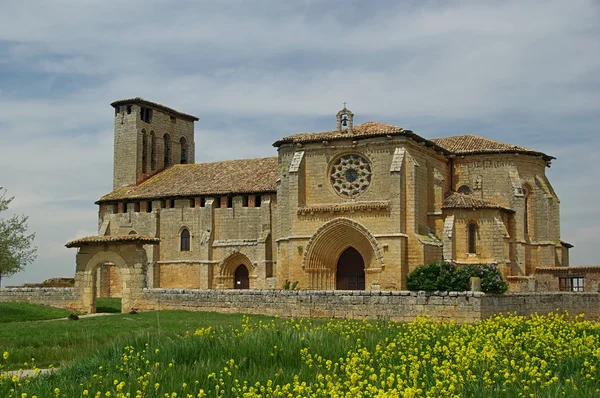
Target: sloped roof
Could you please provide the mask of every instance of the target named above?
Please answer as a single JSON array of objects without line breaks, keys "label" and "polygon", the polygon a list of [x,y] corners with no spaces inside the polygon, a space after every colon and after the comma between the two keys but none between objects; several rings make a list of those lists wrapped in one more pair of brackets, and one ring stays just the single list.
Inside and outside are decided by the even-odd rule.
[{"label": "sloped roof", "polygon": [[267,158],[245,159],[206,163],[190,164],[178,164],[170,167],[135,186],[120,187],[99,199],[96,203],[120,200],[153,199],[157,198],[211,195],[223,195],[237,193],[260,193],[276,191],[277,166],[278,161],[276,157]]},{"label": "sloped roof", "polygon": [[514,213],[512,209],[499,205],[483,200],[474,198],[470,195],[462,194],[455,192],[453,192],[445,198],[441,207],[451,209],[451,208],[468,209],[497,209]]},{"label": "sloped roof", "polygon": [[536,267],[535,272],[537,274],[594,274],[592,273],[600,274],[600,265],[587,265],[583,266],[568,266],[546,267]]},{"label": "sloped roof", "polygon": [[91,244],[110,243],[131,242],[140,242],[146,244],[158,244],[161,240],[158,238],[148,237],[135,234],[130,235],[125,235],[103,236],[90,236],[82,238],[77,239],[69,242],[65,244],[67,248],[78,247]]},{"label": "sloped roof", "polygon": [[136,98],[125,99],[116,101],[110,104],[114,107],[122,105],[135,104],[143,105],[155,108],[167,113],[171,114],[175,116],[179,116],[180,118],[185,119],[192,121],[197,121],[200,119],[198,117],[178,111],[161,104],[146,100],[140,97],[134,97]]},{"label": "sloped roof", "polygon": [[416,134],[410,130],[406,130],[397,126],[372,121],[353,126],[352,133],[342,132],[335,130],[326,132],[304,133],[298,133],[283,138],[275,142],[273,146],[278,147],[286,143],[304,143],[328,141],[361,138],[368,138],[386,136],[406,136],[411,138],[418,142],[422,142],[428,146],[432,146],[445,153],[448,151],[434,143]]},{"label": "sloped roof", "polygon": [[481,154],[504,153],[516,153],[537,156],[542,156],[544,160],[549,161],[555,158],[541,152],[535,151],[529,148],[508,144],[471,134],[431,139],[431,141],[450,152],[458,155]]}]

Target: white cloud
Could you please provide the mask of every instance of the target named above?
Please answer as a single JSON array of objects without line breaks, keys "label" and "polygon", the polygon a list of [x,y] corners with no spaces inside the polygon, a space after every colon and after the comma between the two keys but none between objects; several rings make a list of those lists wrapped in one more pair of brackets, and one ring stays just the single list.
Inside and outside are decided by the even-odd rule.
[{"label": "white cloud", "polygon": [[[50,2],[40,1],[4,2],[0,19],[0,87],[0,182],[16,197],[13,210],[31,215],[31,229],[38,231],[39,259],[27,271],[12,278],[9,283],[34,281],[65,272],[74,262],[74,253],[61,246],[80,231],[95,231],[97,211],[93,202],[112,187],[112,109],[107,105],[115,99],[141,96],[201,117],[196,129],[197,161],[277,155],[270,145],[276,138],[299,131],[331,129],[333,115],[346,100],[360,122],[373,118],[411,128],[427,137],[473,132],[521,145],[530,145],[559,157],[548,173],[562,201],[563,235],[574,243],[573,262],[588,263],[596,261],[592,236],[599,236],[600,218],[595,210],[597,149],[600,139],[596,137],[600,106],[599,6],[596,1],[414,2],[303,1],[294,3],[258,1],[207,2],[119,1],[86,2],[62,0]],[[221,146],[223,136],[228,138],[228,148]]]}]

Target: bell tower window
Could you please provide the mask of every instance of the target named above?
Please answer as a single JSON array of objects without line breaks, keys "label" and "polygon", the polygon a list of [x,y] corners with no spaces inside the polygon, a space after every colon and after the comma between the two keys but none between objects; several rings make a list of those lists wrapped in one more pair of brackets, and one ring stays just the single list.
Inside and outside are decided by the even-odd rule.
[{"label": "bell tower window", "polygon": [[183,164],[184,164],[188,163],[187,148],[187,143],[185,138],[183,136],[180,140],[180,163]]},{"label": "bell tower window", "polygon": [[164,157],[163,161],[164,167],[165,168],[169,167],[171,162],[171,144],[170,137],[167,133],[163,136],[164,142]]},{"label": "bell tower window", "polygon": [[148,145],[147,134],[145,130],[142,130],[142,173],[146,173],[147,171],[147,147]]},{"label": "bell tower window", "polygon": [[141,107],[140,115],[140,119],[143,121],[147,123],[151,123],[152,119],[152,109],[143,107]]},{"label": "bell tower window", "polygon": [[157,161],[156,156],[157,156],[156,151],[157,153],[156,146],[157,146],[156,141],[156,136],[153,130],[150,135],[150,146],[151,146],[150,150],[151,170],[155,171],[157,166],[156,165]]}]

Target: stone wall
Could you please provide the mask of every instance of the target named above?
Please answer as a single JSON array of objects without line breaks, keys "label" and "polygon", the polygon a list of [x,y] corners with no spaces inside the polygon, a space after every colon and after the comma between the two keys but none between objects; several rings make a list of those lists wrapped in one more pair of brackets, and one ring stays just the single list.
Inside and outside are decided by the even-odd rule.
[{"label": "stone wall", "polygon": [[16,301],[27,302],[61,308],[74,309],[80,308],[79,299],[74,288],[0,288],[0,302],[12,302]]},{"label": "stone wall", "polygon": [[392,292],[386,291],[317,291],[295,290],[206,290],[168,289],[144,289],[141,298],[134,306],[137,310],[168,310],[181,309],[193,311],[206,311],[224,313],[239,313],[294,317],[359,318],[383,318],[399,321],[410,321],[421,315],[428,315],[440,319],[453,320],[459,323],[471,323],[480,319],[482,292],[451,292],[433,293],[401,291]]},{"label": "stone wall", "polygon": [[[593,320],[600,318],[600,293],[570,293],[566,292],[522,293],[499,295],[489,295],[479,292],[349,291],[267,290],[224,290],[168,289],[143,289],[142,294],[133,298],[132,308],[140,311],[161,310],[182,310],[227,313],[239,313],[274,316],[328,318],[383,318],[398,321],[413,321],[419,316],[430,316],[435,319],[452,320],[458,323],[472,323],[500,313],[515,313],[526,316],[567,310],[570,315],[584,314],[586,319]],[[1,288],[0,293],[0,302],[21,301],[76,310],[83,309],[74,288]]]},{"label": "stone wall", "polygon": [[379,291],[321,291],[251,290],[245,291],[231,290],[144,289],[141,300],[136,303],[136,310],[166,310],[181,309],[193,311],[207,311],[225,313],[238,313],[287,316],[293,317],[370,318],[384,318],[397,321],[413,321],[419,316],[430,316],[437,319],[452,320],[458,323],[472,323],[499,313],[515,313],[527,316],[535,313],[544,314],[557,311],[567,311],[573,315],[584,313],[586,319],[598,319],[600,315],[600,293],[528,293],[501,295],[487,295],[480,292],[439,292]]},{"label": "stone wall", "polygon": [[543,293],[529,293],[496,295],[487,295],[482,298],[481,313],[481,318],[483,319],[498,313],[515,312],[521,315],[527,316],[535,313],[542,314],[559,311],[567,311],[571,315],[585,314],[585,319],[592,320],[597,320],[600,315],[600,294],[596,293],[545,292]]}]

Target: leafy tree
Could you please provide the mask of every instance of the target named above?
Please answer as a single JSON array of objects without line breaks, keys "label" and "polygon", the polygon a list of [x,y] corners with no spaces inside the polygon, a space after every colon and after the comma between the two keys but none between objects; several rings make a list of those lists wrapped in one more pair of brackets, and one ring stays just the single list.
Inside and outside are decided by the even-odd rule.
[{"label": "leafy tree", "polygon": [[[27,234],[27,223],[28,217],[24,215],[14,215],[6,219],[0,218],[0,288],[3,277],[11,275],[23,270],[29,264],[34,261],[37,255],[37,248],[33,245],[35,234]],[[9,205],[14,197],[6,198],[6,189],[0,196],[0,213],[7,210]]]}]

